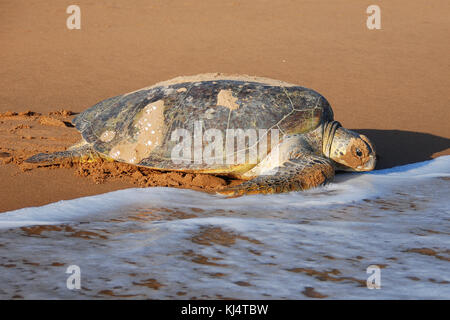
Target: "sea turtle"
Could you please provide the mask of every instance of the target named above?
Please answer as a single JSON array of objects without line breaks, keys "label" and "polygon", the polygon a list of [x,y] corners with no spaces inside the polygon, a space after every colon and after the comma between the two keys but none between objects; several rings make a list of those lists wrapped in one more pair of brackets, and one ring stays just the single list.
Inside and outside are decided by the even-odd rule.
[{"label": "sea turtle", "polygon": [[246,181],[240,184],[224,188],[220,193],[232,196],[261,193],[275,193],[306,189],[323,184],[333,178],[335,170],[356,171],[369,171],[375,168],[375,149],[367,137],[346,129],[333,119],[333,112],[325,97],[310,89],[273,79],[247,76],[228,76],[221,74],[203,74],[189,77],[180,77],[129,93],[110,98],[100,102],[78,115],[72,122],[84,137],[81,142],[65,151],[48,154],[40,153],[26,160],[31,163],[45,162],[50,163],[87,155],[92,159],[97,157],[167,171],[176,171],[214,174],[235,177]]}]

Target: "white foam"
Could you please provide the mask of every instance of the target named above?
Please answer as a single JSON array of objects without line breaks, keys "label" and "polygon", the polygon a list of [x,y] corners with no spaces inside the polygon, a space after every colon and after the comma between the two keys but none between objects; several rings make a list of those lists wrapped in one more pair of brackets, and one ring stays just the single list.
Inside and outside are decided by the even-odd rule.
[{"label": "white foam", "polygon": [[306,191],[272,195],[255,195],[229,199],[222,197],[189,190],[156,187],[150,188],[136,188],[121,190],[99,195],[57,202],[40,207],[25,208],[0,214],[0,228],[15,226],[23,226],[33,224],[46,224],[67,222],[79,219],[99,217],[103,213],[115,213],[140,207],[155,208],[193,207],[210,210],[219,208],[267,211],[289,211],[301,208],[345,204],[364,199],[372,199],[391,192],[394,187],[415,183],[416,179],[424,179],[436,177],[450,177],[450,156],[443,156],[433,160],[367,173],[354,173],[338,174],[333,182],[325,186]]},{"label": "white foam", "polygon": [[[244,299],[286,298],[297,299],[307,297],[302,293],[307,286],[331,298],[428,298],[435,299],[450,298],[449,281],[449,264],[450,230],[448,222],[450,212],[449,181],[441,178],[450,177],[450,155],[430,161],[362,174],[340,174],[330,185],[305,192],[264,196],[260,195],[229,199],[189,190],[162,188],[128,189],[95,196],[59,202],[41,207],[21,209],[0,214],[0,284],[0,297],[9,298],[16,294],[29,298],[109,298],[100,292],[108,289],[118,296],[130,295],[134,298],[206,298],[229,297]],[[65,268],[73,263],[82,269],[82,291],[67,291]],[[370,290],[363,286],[367,277],[366,268],[373,264],[381,266],[382,286],[381,290]],[[53,224],[57,227],[30,234],[16,227]],[[209,238],[201,235],[204,230],[223,230],[233,239],[226,243],[216,231]],[[158,290],[139,285],[149,279],[155,279],[163,285]]]}]

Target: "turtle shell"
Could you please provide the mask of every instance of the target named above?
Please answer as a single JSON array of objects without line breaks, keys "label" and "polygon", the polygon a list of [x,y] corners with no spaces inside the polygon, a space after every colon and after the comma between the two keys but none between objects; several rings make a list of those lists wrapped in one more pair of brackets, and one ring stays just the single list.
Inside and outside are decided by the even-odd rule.
[{"label": "turtle shell", "polygon": [[[160,169],[177,170],[189,170],[205,172],[228,172],[236,169],[235,165],[226,164],[226,160],[212,164],[194,160],[189,162],[175,163],[171,159],[172,150],[180,141],[172,139],[173,131],[179,129],[186,130],[194,136],[196,132],[204,133],[209,129],[217,129],[225,135],[228,129],[253,129],[257,131],[261,129],[278,129],[281,135],[306,133],[318,127],[322,122],[333,120],[333,112],[327,100],[318,93],[310,89],[271,79],[242,76],[223,76],[215,74],[178,78],[132,92],[107,99],[98,103],[77,116],[73,122],[85,140],[93,146],[96,151],[118,161]],[[194,151],[194,141],[192,141],[192,155]],[[225,148],[225,138],[223,144]]]}]

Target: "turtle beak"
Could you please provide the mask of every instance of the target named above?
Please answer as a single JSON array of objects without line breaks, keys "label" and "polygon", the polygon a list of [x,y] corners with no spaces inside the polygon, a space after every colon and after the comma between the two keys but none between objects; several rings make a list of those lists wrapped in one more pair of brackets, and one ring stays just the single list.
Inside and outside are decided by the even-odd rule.
[{"label": "turtle beak", "polygon": [[356,168],[356,171],[371,171],[375,169],[376,163],[376,156],[373,154],[369,156],[369,160],[363,165]]}]

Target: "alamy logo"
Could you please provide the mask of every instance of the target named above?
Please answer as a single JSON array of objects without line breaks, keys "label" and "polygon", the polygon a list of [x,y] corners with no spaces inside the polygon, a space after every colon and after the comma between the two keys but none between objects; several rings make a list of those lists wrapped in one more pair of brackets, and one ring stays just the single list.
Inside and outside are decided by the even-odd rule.
[{"label": "alamy logo", "polygon": [[67,7],[66,12],[66,13],[71,15],[67,18],[66,23],[67,28],[71,30],[76,29],[81,29],[81,11],[79,6],[77,5],[71,5]]},{"label": "alamy logo", "polygon": [[379,6],[377,5],[371,5],[366,9],[366,13],[371,15],[367,17],[366,25],[369,30],[381,29],[381,10]]},{"label": "alamy logo", "polygon": [[371,265],[366,269],[366,273],[371,275],[367,278],[366,284],[368,289],[380,289],[381,287],[381,270],[379,266],[375,265]]},{"label": "alamy logo", "polygon": [[259,159],[264,159],[266,155],[278,145],[280,138],[278,129],[227,129],[224,131],[212,128],[203,131],[203,121],[194,121],[194,134],[186,129],[175,129],[171,134],[171,141],[177,143],[173,148],[171,152],[171,160],[176,164],[186,163],[224,164],[257,164]]},{"label": "alamy logo", "polygon": [[79,266],[75,265],[71,265],[67,268],[66,273],[71,275],[67,278],[66,285],[67,289],[72,290],[81,288],[81,270]]}]

